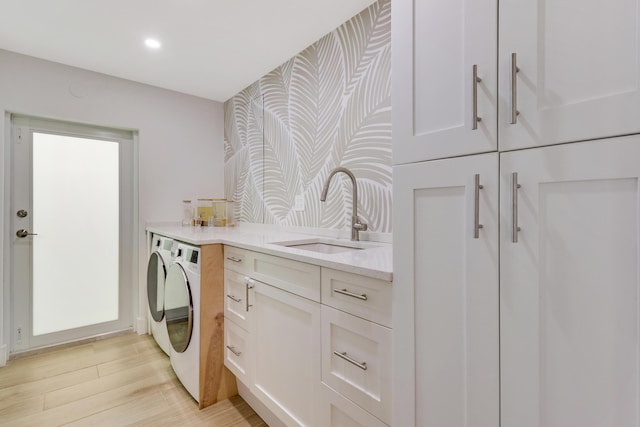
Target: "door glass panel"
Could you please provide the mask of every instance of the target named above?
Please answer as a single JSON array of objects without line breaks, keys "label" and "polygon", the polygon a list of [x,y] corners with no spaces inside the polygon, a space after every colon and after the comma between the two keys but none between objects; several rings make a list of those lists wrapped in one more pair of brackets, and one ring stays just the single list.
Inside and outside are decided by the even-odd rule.
[{"label": "door glass panel", "polygon": [[148,263],[147,276],[147,291],[149,307],[152,318],[157,322],[161,321],[164,316],[164,294],[166,271],[165,263],[162,258],[157,252],[153,252]]},{"label": "door glass panel", "polygon": [[189,283],[183,268],[178,264],[173,264],[168,270],[165,286],[165,313],[169,338],[174,350],[180,353],[185,351],[188,346],[190,340],[193,327],[193,306]]},{"label": "door glass panel", "polygon": [[33,240],[33,336],[117,320],[119,311],[119,147],[117,142],[38,133],[33,133],[33,232],[37,234]]}]

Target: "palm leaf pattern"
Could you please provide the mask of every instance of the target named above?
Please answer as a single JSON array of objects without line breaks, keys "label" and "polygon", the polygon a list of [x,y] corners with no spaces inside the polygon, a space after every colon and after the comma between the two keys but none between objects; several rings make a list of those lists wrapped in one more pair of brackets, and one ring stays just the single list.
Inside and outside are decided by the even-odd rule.
[{"label": "palm leaf pattern", "polygon": [[[380,0],[350,20],[230,99],[225,104],[225,188],[227,196],[236,199],[236,216],[240,221],[273,223],[283,225],[330,228],[349,228],[352,202],[351,181],[344,175],[334,176],[326,203],[319,202],[320,194],[329,171],[338,166],[344,166],[352,170],[358,179],[359,193],[359,213],[372,231],[391,232],[392,179],[391,156],[391,133],[390,0]],[[293,211],[294,201],[299,194],[305,198],[305,211]]]}]

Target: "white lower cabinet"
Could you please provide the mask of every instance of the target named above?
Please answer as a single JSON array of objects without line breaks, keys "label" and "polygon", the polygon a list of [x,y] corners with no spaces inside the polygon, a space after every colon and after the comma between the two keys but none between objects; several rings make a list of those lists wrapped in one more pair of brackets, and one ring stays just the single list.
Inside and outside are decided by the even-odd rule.
[{"label": "white lower cabinet", "polygon": [[640,424],[640,275],[640,135],[501,153],[488,154],[394,167],[394,250],[393,325],[394,389],[393,426],[515,427],[608,426],[635,427]]},{"label": "white lower cabinet", "polygon": [[322,382],[388,424],[391,423],[391,330],[385,327],[323,305],[322,312]]},{"label": "white lower cabinet", "polygon": [[241,381],[245,383],[251,382],[252,378],[250,369],[252,360],[251,355],[249,336],[248,332],[241,327],[237,325],[232,321],[226,321],[224,327],[225,359],[225,364],[234,375]]},{"label": "white lower cabinet", "polygon": [[275,415],[288,425],[317,426],[317,403],[319,399],[320,367],[320,304],[260,282],[256,281],[252,293],[250,311],[253,311],[251,331],[254,351],[253,372],[254,393]]},{"label": "white lower cabinet", "polygon": [[[380,427],[391,423],[391,329],[374,321],[390,324],[391,283],[291,260],[231,247],[224,252],[233,258],[225,266],[225,365],[236,375],[241,393],[251,403],[257,413],[274,425],[344,427],[354,426]],[[321,288],[324,299],[336,309],[320,303]]]},{"label": "white lower cabinet", "polygon": [[249,313],[247,307],[248,301],[248,289],[246,283],[248,276],[236,272],[225,268],[224,273],[224,290],[225,294],[224,303],[225,319],[230,320],[242,328],[248,329],[248,319]]},{"label": "white lower cabinet", "polygon": [[320,412],[320,427],[386,427],[387,425],[366,411],[323,383],[321,387]]}]

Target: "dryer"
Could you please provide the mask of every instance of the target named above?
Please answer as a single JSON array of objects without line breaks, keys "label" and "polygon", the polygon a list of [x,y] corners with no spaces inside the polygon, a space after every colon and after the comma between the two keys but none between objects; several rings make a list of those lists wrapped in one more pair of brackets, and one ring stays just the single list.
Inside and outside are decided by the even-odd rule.
[{"label": "dryer", "polygon": [[179,242],[174,262],[168,270],[165,286],[165,314],[170,344],[170,361],[176,375],[186,389],[195,400],[199,402],[200,346],[200,271],[201,259],[200,248]]},{"label": "dryer", "polygon": [[172,252],[175,242],[173,239],[153,234],[152,239],[151,254],[148,262],[147,275],[147,291],[150,322],[150,331],[160,348],[168,355],[170,351],[170,343],[166,323],[164,305],[164,299],[166,275],[173,260]]}]

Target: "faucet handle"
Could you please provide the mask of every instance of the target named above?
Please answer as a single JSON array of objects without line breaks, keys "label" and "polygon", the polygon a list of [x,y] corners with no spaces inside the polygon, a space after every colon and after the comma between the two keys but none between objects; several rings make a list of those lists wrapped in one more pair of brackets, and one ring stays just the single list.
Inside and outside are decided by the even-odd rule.
[{"label": "faucet handle", "polygon": [[361,222],[361,221],[358,216],[354,217],[353,226],[353,228],[359,231],[367,231],[368,227],[369,226],[365,223]]}]

